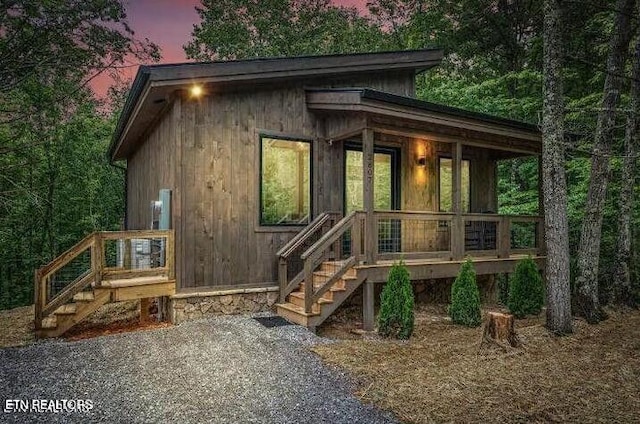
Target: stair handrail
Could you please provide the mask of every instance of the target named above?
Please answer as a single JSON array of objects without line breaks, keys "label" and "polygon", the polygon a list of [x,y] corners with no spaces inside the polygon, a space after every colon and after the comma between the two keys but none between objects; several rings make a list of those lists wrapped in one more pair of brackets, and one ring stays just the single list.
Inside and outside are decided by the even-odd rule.
[{"label": "stair handrail", "polygon": [[353,211],[339,221],[325,234],[315,243],[306,250],[301,256],[301,260],[306,260],[312,256],[317,254],[318,251],[322,251],[332,244],[347,231],[350,229],[353,224],[358,213],[357,211]]},{"label": "stair handrail", "polygon": [[320,214],[302,230],[298,233],[280,249],[276,253],[277,256],[286,258],[290,256],[294,250],[298,247],[312,234],[324,225],[332,216],[327,212],[324,212]]},{"label": "stair handrail", "polygon": [[[93,259],[97,244],[98,232],[92,232],[70,248],[44,266],[37,269],[34,274],[34,303],[35,327],[37,330],[41,328],[42,318],[46,315],[52,312],[67,301],[93,281],[95,276],[94,262]],[[86,271],[70,284],[57,296],[48,302],[46,286],[49,277],[90,248],[92,251],[92,258],[90,269]]]},{"label": "stair handrail", "polygon": [[302,281],[303,275],[303,271],[294,276],[288,276],[289,261],[296,250],[304,246],[304,243],[328,225],[331,226],[340,214],[336,212],[331,212],[325,211],[320,214],[310,223],[281,248],[277,251],[278,261],[278,279],[279,285],[280,301],[283,302],[287,295],[293,291]]},{"label": "stair handrail", "polygon": [[316,289],[313,287],[312,291],[311,300],[311,304],[318,302],[321,297],[337,282],[344,277],[344,276],[357,262],[356,257],[352,255],[341,264],[340,268],[333,273],[322,285]]},{"label": "stair handrail", "polygon": [[[343,218],[337,223],[315,243],[302,254],[301,258],[304,262],[304,274],[303,279],[305,283],[305,313],[311,313],[313,302],[318,300],[331,286],[325,282],[316,292],[313,283],[313,273],[318,265],[326,250],[335,243],[348,231],[352,229],[354,225],[359,219],[360,212],[354,210]],[[343,265],[337,274],[341,277],[357,260],[357,254],[352,256],[348,259],[349,267]],[[360,243],[359,235],[357,239],[352,239],[352,244]],[[334,280],[332,277],[329,281]]]},{"label": "stair handrail", "polygon": [[89,247],[95,242],[95,236],[98,232],[92,232],[68,249],[49,262],[38,269],[42,276],[46,276],[53,273],[66,265]]}]

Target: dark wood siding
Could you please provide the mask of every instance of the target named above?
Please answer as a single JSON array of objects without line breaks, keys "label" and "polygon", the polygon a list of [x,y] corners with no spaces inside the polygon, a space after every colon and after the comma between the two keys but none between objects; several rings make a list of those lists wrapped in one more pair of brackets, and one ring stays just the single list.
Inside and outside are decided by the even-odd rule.
[{"label": "dark wood siding", "polygon": [[[127,229],[149,229],[151,224],[151,202],[158,199],[159,189],[172,189],[172,228],[181,220],[180,188],[176,181],[180,181],[181,131],[181,105],[179,100],[169,105],[167,110],[159,117],[153,129],[146,138],[145,142],[127,161]],[[176,232],[175,237],[176,258],[179,259],[182,236],[180,232]],[[176,260],[176,275],[180,275],[181,269],[181,260]]]},{"label": "dark wood siding", "polygon": [[331,145],[323,140],[323,119],[307,112],[304,87],[364,86],[402,95],[414,96],[414,78],[411,72],[327,81],[297,82],[289,86],[263,87],[241,91],[212,93],[198,101],[176,98],[167,113],[160,118],[141,146],[128,160],[128,198],[129,228],[148,228],[150,219],[149,206],[151,201],[157,198],[159,188],[173,189],[173,225],[176,230],[176,262],[179,288],[247,286],[273,285],[277,278],[276,251],[294,235],[297,229],[260,227],[258,223],[259,137],[261,133],[313,139],[314,169],[314,211],[342,209],[342,171],[343,152],[341,143]]}]

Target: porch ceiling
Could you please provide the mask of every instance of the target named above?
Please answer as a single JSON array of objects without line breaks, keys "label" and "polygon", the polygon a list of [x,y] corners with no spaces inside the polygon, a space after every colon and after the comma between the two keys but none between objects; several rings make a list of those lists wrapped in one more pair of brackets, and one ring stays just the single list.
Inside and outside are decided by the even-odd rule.
[{"label": "porch ceiling", "polygon": [[[316,112],[339,117],[341,123],[334,133],[328,133],[327,138],[336,140],[352,136],[361,128],[371,128],[377,132],[403,137],[420,138],[441,142],[462,142],[463,144],[522,154],[539,155],[542,147],[540,130],[534,125],[518,121],[506,119],[436,104],[416,99],[364,88],[351,88],[349,89],[307,89],[306,94],[306,103],[309,110]],[[344,115],[355,117],[349,128],[344,130]]]}]

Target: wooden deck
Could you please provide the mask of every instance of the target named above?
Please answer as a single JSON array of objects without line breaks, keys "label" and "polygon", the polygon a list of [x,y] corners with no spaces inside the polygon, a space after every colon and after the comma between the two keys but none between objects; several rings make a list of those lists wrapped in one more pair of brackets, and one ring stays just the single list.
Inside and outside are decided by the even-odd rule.
[{"label": "wooden deck", "polygon": [[174,240],[173,231],[155,231],[98,232],[91,234],[35,273],[35,318],[36,336],[41,337],[58,337],[82,321],[106,303],[120,301],[141,299],[141,317],[146,315],[143,309],[149,305],[145,299],[175,295],[176,283],[174,271]]},{"label": "wooden deck", "polygon": [[[513,272],[518,261],[531,256],[541,270],[545,268],[544,238],[541,218],[536,216],[510,216],[491,214],[462,214],[396,211],[375,211],[374,213],[354,212],[341,219],[333,213],[322,213],[279,251],[279,272],[280,300],[277,306],[278,313],[290,321],[313,328],[322,323],[358,286],[363,285],[363,321],[365,330],[373,330],[374,284],[385,282],[394,263],[402,260],[407,267],[412,281],[419,281],[456,277],[463,263],[470,257],[477,275],[486,275]],[[525,223],[529,233],[517,227],[517,223]]]},{"label": "wooden deck", "polygon": [[[415,259],[403,260],[409,270],[411,280],[424,280],[456,277],[464,260]],[[512,254],[508,258],[486,257],[470,257],[473,262],[475,270],[477,275],[483,275],[513,272],[517,262],[529,256],[524,254]],[[393,264],[398,261],[392,260],[382,260],[370,265],[364,264],[355,266],[359,273],[364,272],[368,281],[378,283],[385,282],[388,276],[389,271]],[[544,268],[546,256],[531,256],[541,270]]]}]

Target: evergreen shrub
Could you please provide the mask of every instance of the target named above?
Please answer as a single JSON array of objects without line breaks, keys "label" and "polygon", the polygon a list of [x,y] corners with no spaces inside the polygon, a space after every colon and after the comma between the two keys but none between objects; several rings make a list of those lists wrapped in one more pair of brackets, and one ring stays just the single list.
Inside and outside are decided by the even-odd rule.
[{"label": "evergreen shrub", "polygon": [[396,337],[400,339],[409,339],[413,331],[414,325],[414,295],[409,276],[409,272],[402,260],[400,263],[394,263],[389,273],[388,279],[381,294],[381,306],[378,318],[378,331],[380,335],[387,337]]},{"label": "evergreen shrub", "polygon": [[529,257],[518,262],[510,282],[509,289],[508,307],[511,313],[517,317],[521,318],[527,315],[536,315],[541,312],[544,301],[544,288],[542,278],[535,263],[531,257]]},{"label": "evergreen shrub", "polygon": [[479,326],[481,322],[481,308],[479,290],[476,281],[476,276],[472,262],[469,258],[462,266],[459,273],[452,286],[451,293],[451,303],[449,307],[449,314],[453,323],[473,327]]}]

